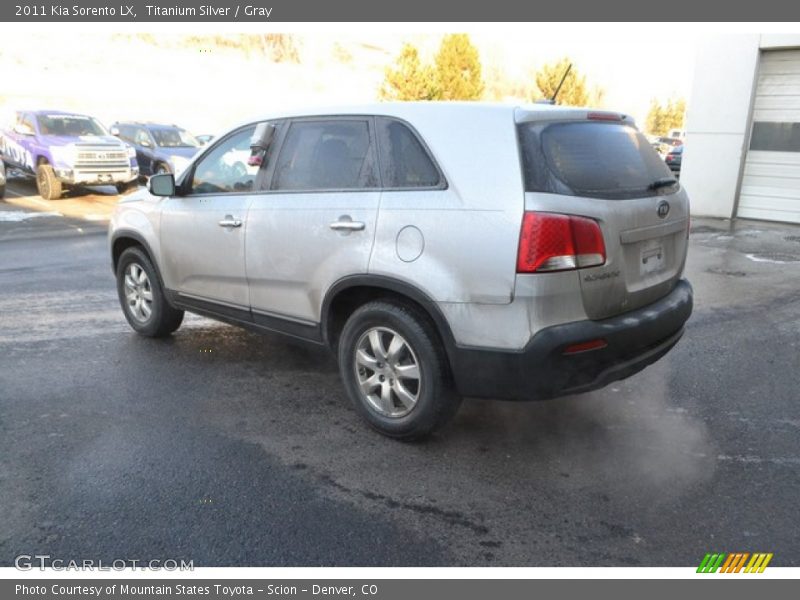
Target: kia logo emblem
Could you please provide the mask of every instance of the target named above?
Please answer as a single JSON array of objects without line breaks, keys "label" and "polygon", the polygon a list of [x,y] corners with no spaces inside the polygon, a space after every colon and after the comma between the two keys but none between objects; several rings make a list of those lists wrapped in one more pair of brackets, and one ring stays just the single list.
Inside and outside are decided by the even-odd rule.
[{"label": "kia logo emblem", "polygon": [[657,213],[660,218],[666,218],[670,210],[670,206],[668,202],[662,200],[657,207]]}]

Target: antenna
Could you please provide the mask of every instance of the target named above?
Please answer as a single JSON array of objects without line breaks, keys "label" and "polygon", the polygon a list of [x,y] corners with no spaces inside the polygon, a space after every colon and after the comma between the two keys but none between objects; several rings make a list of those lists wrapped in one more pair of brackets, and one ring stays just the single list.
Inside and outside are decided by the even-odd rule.
[{"label": "antenna", "polygon": [[566,79],[572,68],[572,63],[570,63],[567,68],[563,75],[561,80],[552,97],[550,100],[550,104],[555,104],[558,95]]}]

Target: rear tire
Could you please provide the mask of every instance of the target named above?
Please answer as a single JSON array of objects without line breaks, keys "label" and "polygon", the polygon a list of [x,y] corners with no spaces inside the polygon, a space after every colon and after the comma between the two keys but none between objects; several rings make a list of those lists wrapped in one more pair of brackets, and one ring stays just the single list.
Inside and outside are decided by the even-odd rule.
[{"label": "rear tire", "polygon": [[123,251],[119,259],[116,272],[118,296],[124,314],[129,324],[136,332],[148,337],[166,337],[179,328],[184,316],[184,311],[176,309],[169,304],[162,288],[158,274],[146,253],[139,247],[131,247]]},{"label": "rear tire", "polygon": [[4,198],[5,194],[6,187],[5,184],[1,184],[3,185],[0,185],[0,199]]},{"label": "rear tire", "polygon": [[386,436],[402,440],[412,440],[426,436],[448,423],[457,412],[461,399],[454,390],[445,353],[432,326],[425,317],[409,306],[387,301],[375,301],[362,306],[349,317],[339,338],[338,357],[340,372],[345,388],[360,415],[376,430]]},{"label": "rear tire", "polygon": [[62,186],[61,181],[57,178],[51,165],[43,163],[37,167],[36,174],[36,180],[37,190],[40,196],[46,200],[52,200],[59,199],[62,194]]}]

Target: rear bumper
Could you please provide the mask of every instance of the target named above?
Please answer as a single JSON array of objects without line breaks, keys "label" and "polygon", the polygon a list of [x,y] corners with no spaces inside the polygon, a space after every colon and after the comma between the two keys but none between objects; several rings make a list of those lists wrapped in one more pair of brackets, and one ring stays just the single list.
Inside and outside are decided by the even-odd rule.
[{"label": "rear bumper", "polygon": [[[457,347],[451,353],[451,364],[457,390],[464,396],[519,400],[540,400],[598,389],[614,381],[629,377],[661,358],[677,343],[684,331],[684,325],[692,312],[693,296],[691,285],[685,280],[680,280],[671,293],[652,304],[608,319],[594,321],[588,320],[549,327],[538,332],[523,350],[517,352]],[[606,341],[607,347],[564,356],[567,346],[599,338]]]}]

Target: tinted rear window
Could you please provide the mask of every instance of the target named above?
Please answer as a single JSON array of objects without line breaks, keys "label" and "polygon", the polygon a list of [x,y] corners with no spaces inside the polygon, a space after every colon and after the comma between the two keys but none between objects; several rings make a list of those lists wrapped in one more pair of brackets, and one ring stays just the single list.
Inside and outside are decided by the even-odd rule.
[{"label": "tinted rear window", "polygon": [[368,120],[327,119],[326,120],[300,121],[292,123],[280,151],[272,184],[274,190],[336,190],[373,188],[378,187],[377,175],[374,162]]},{"label": "tinted rear window", "polygon": [[672,176],[670,171],[643,134],[631,126],[619,123],[579,121],[559,123],[528,123],[518,126],[526,190],[609,199],[623,199],[668,193],[673,193],[678,186],[668,186],[653,190],[647,189],[654,181]]},{"label": "tinted rear window", "polygon": [[441,182],[439,172],[427,152],[413,132],[405,124],[393,119],[378,117],[377,122],[377,129],[380,152],[382,181],[385,188],[399,188],[401,189],[438,187]]}]

